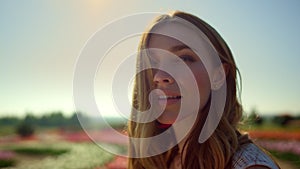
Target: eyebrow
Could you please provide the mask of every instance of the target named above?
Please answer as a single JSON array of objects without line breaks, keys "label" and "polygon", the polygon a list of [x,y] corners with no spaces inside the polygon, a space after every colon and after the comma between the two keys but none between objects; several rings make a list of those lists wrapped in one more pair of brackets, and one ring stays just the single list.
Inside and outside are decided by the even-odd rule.
[{"label": "eyebrow", "polygon": [[178,46],[174,46],[169,49],[170,51],[174,52],[179,51],[185,49],[192,49],[186,45],[176,45]]}]

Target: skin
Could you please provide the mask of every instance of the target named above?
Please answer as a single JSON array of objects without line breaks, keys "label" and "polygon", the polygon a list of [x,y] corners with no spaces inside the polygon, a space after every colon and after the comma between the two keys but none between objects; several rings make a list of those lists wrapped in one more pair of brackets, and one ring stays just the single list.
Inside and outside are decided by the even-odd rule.
[{"label": "skin", "polygon": [[[160,49],[167,52],[151,51],[150,57],[150,61],[162,70],[156,69],[154,72],[154,76],[153,80],[156,89],[163,91],[167,96],[181,96],[181,99],[176,99],[179,101],[167,101],[164,111],[158,119],[159,122],[166,124],[170,124],[174,123],[179,113],[180,107],[182,101],[190,101],[187,99],[193,99],[190,97],[196,94],[191,90],[193,87],[189,78],[194,78],[197,84],[198,90],[200,97],[200,104],[199,106],[201,111],[208,101],[210,96],[211,86],[206,69],[199,57],[192,49],[185,45],[181,42],[173,38],[167,36],[161,35],[152,35],[150,39],[148,44],[148,48]],[[179,67],[183,65],[176,65],[176,62],[172,61],[172,57],[167,55],[168,53],[182,60],[191,71],[194,77],[186,77],[188,74]],[[172,76],[164,71],[165,69],[172,70]],[[185,92],[181,92],[178,86],[181,85]],[[187,114],[190,112],[185,112],[183,113]]]}]

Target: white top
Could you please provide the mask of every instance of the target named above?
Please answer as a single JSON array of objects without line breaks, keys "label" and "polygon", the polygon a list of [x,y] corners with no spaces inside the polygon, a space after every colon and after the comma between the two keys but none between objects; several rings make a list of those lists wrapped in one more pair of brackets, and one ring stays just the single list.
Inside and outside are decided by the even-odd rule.
[{"label": "white top", "polygon": [[270,157],[258,147],[254,144],[253,143],[249,143],[244,145],[235,153],[233,157],[233,161],[232,166],[233,164],[233,169],[244,169],[251,166],[255,165],[259,165],[268,167],[271,169],[279,169],[278,167]]}]

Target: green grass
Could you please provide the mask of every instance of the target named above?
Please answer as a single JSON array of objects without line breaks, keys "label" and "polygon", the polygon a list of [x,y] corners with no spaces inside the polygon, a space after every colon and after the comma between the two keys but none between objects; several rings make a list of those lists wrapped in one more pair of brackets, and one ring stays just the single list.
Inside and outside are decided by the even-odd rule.
[{"label": "green grass", "polygon": [[291,131],[300,131],[300,127],[298,126],[280,126],[280,125],[268,122],[263,123],[265,124],[259,125],[255,124],[252,122],[245,122],[244,124],[240,124],[239,127],[240,130],[245,131],[253,130],[266,131],[275,131],[273,130],[280,131],[286,131],[284,132]]},{"label": "green grass", "polygon": [[271,150],[272,151],[269,151],[273,156],[284,161],[286,161],[292,164],[297,168],[300,168],[300,156],[292,153],[286,152],[279,152]]},{"label": "green grass", "polygon": [[11,167],[15,165],[16,163],[17,162],[13,159],[0,159],[0,168]]},{"label": "green grass", "polygon": [[15,130],[16,130],[14,126],[10,126],[2,125],[0,127],[0,138],[2,136],[6,136],[10,135],[15,134]]},{"label": "green grass", "polygon": [[37,148],[33,147],[17,147],[19,148],[14,148],[13,151],[17,153],[25,154],[30,155],[49,155],[56,156],[69,152],[69,150],[67,149],[58,149],[50,148],[44,147],[46,148],[41,147]]}]

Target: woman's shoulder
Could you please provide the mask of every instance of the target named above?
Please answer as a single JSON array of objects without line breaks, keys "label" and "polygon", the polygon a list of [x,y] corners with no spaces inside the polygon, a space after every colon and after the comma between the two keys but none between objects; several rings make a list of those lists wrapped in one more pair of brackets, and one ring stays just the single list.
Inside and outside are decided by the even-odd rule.
[{"label": "woman's shoulder", "polygon": [[259,166],[262,168],[279,169],[279,168],[269,155],[268,155],[256,145],[252,143],[247,143],[249,144],[242,145],[234,155],[232,165],[234,169],[239,169],[254,168]]}]

